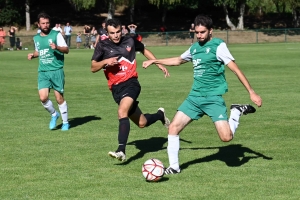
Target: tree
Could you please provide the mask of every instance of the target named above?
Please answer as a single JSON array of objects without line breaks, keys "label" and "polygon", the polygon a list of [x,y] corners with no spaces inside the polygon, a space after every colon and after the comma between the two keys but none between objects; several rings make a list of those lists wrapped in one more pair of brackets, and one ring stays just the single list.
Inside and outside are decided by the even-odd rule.
[{"label": "tree", "polygon": [[29,2],[30,4],[29,0],[26,0],[25,5],[25,11],[26,25],[26,30],[29,31],[30,30],[30,26],[31,22],[30,21],[30,7]]},{"label": "tree", "polygon": [[162,14],[162,24],[165,24],[166,20],[167,10],[168,12],[169,6],[182,2],[180,1],[182,0],[149,0],[149,4],[150,3],[155,5],[163,11]]},{"label": "tree", "polygon": [[22,11],[23,6],[19,6],[22,2],[15,0],[0,0],[0,24],[19,24],[22,22],[22,18],[20,14]]},{"label": "tree", "polygon": [[[232,29],[230,30],[237,30],[235,29],[243,30],[244,28],[244,16],[246,4],[247,1],[250,1],[248,0],[215,0],[215,5],[220,6],[222,6],[225,14],[225,17],[227,25]],[[237,10],[237,6],[239,9],[238,8],[239,12],[238,22],[237,26],[234,25],[231,20],[229,16],[229,13],[227,7],[229,7],[235,10]]]}]

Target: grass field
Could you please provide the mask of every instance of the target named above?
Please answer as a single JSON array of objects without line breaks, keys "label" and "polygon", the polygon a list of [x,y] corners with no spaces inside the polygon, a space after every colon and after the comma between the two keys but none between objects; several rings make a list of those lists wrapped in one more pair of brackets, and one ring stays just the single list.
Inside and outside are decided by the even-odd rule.
[{"label": "grass field", "polygon": [[[229,45],[231,52],[256,91],[263,99],[263,106],[254,114],[242,116],[234,140],[229,143],[222,143],[219,139],[212,123],[208,117],[191,123],[181,134],[181,144],[180,159],[182,174],[166,176],[159,183],[149,183],[144,180],[141,171],[142,163],[152,157],[160,159],[168,167],[167,146],[167,131],[160,122],[141,130],[132,123],[127,150],[127,162],[121,163],[107,156],[108,151],[116,150],[118,125],[117,114],[117,106],[114,102],[102,71],[92,75],[90,68],[92,50],[72,50],[65,57],[65,70],[66,78],[65,97],[68,103],[71,128],[68,132],[59,131],[60,121],[57,130],[48,131],[49,116],[40,104],[37,92],[37,68],[38,60],[27,61],[27,53],[32,51],[10,51],[0,52],[0,199],[104,199],[113,200],[128,199],[132,200],[149,199],[193,199],[230,200],[251,199],[275,200],[280,199],[287,200],[300,198],[300,170],[299,156],[300,152],[299,103],[300,98],[299,79],[299,63],[300,45],[295,43],[285,44],[261,44]],[[139,98],[140,106],[144,113],[155,112],[160,107],[164,107],[170,119],[174,116],[177,108],[187,95],[191,87],[193,74],[191,63],[176,67],[168,67],[171,77],[166,80],[160,70],[153,66],[146,70],[142,69],[141,62],[146,59],[141,54],[137,54],[139,79],[143,89]],[[231,103],[251,103],[249,96],[243,86],[228,69],[226,73],[230,91],[224,96],[228,109]],[[189,47],[153,47],[149,48],[159,57],[178,56]],[[53,92],[50,97],[54,101]]]}]

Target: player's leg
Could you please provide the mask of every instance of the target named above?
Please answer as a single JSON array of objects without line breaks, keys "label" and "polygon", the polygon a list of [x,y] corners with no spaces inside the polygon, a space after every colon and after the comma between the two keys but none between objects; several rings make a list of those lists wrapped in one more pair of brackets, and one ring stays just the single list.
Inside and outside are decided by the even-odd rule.
[{"label": "player's leg", "polygon": [[163,125],[164,125],[167,129],[170,123],[169,119],[167,118],[165,113],[164,108],[159,108],[157,112],[152,114],[146,113],[147,114],[143,114],[139,107],[138,108],[137,104],[133,104],[133,106],[130,111],[129,114],[130,119],[139,127],[142,128],[147,127],[153,124],[158,121],[161,121]]},{"label": "player's leg", "polygon": [[128,140],[130,129],[130,124],[128,116],[128,113],[133,104],[134,100],[130,97],[123,97],[119,104],[118,111],[119,124],[118,141],[118,147],[116,151],[114,152],[112,151],[108,153],[109,155],[110,156],[117,159],[121,161],[124,161],[126,158],[126,145]]},{"label": "player's leg", "polygon": [[53,130],[56,126],[56,122],[59,117],[59,114],[55,109],[52,102],[49,98],[49,92],[52,85],[49,79],[49,75],[48,72],[39,72],[38,75],[38,90],[39,96],[41,103],[46,110],[50,113],[51,117],[51,119],[49,125],[49,129]]},{"label": "player's leg", "polygon": [[177,111],[169,127],[168,136],[168,144],[167,149],[169,161],[169,167],[165,169],[165,174],[175,174],[180,172],[179,161],[179,157],[180,141],[179,134],[192,120],[190,117],[181,111]]},{"label": "player's leg", "polygon": [[70,126],[68,119],[68,107],[67,103],[64,98],[63,93],[64,95],[64,91],[65,77],[63,69],[58,69],[60,70],[51,71],[51,80],[53,85],[54,93],[61,115],[63,123],[61,129],[62,131],[66,131],[69,130]]}]

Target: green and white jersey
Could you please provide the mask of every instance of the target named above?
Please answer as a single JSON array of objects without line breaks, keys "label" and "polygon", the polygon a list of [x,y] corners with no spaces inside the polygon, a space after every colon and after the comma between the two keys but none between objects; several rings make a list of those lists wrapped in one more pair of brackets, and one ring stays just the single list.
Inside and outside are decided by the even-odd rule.
[{"label": "green and white jersey", "polygon": [[181,55],[181,58],[184,60],[193,62],[194,74],[194,81],[189,95],[196,96],[201,96],[222,95],[228,91],[228,86],[225,77],[225,73],[224,64],[227,65],[230,61],[234,60],[226,45],[224,41],[218,38],[214,38],[202,45],[198,42],[193,44],[188,50]]},{"label": "green and white jersey", "polygon": [[35,35],[33,39],[34,39],[35,50],[39,53],[39,64],[38,71],[51,71],[63,68],[64,64],[64,54],[56,50],[51,49],[50,44],[54,43],[58,46],[63,47],[67,47],[66,43],[63,37],[60,32],[53,30],[51,30],[49,34],[45,36],[41,36],[40,34]]}]

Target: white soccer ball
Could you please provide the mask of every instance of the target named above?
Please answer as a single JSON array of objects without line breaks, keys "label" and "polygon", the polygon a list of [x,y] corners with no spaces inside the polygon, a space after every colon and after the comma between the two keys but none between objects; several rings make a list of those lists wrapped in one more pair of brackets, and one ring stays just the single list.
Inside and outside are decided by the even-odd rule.
[{"label": "white soccer ball", "polygon": [[142,167],[142,173],[146,180],[149,181],[154,182],[158,181],[163,177],[164,173],[164,167],[163,163],[160,160],[153,158],[144,162],[143,166]]}]

